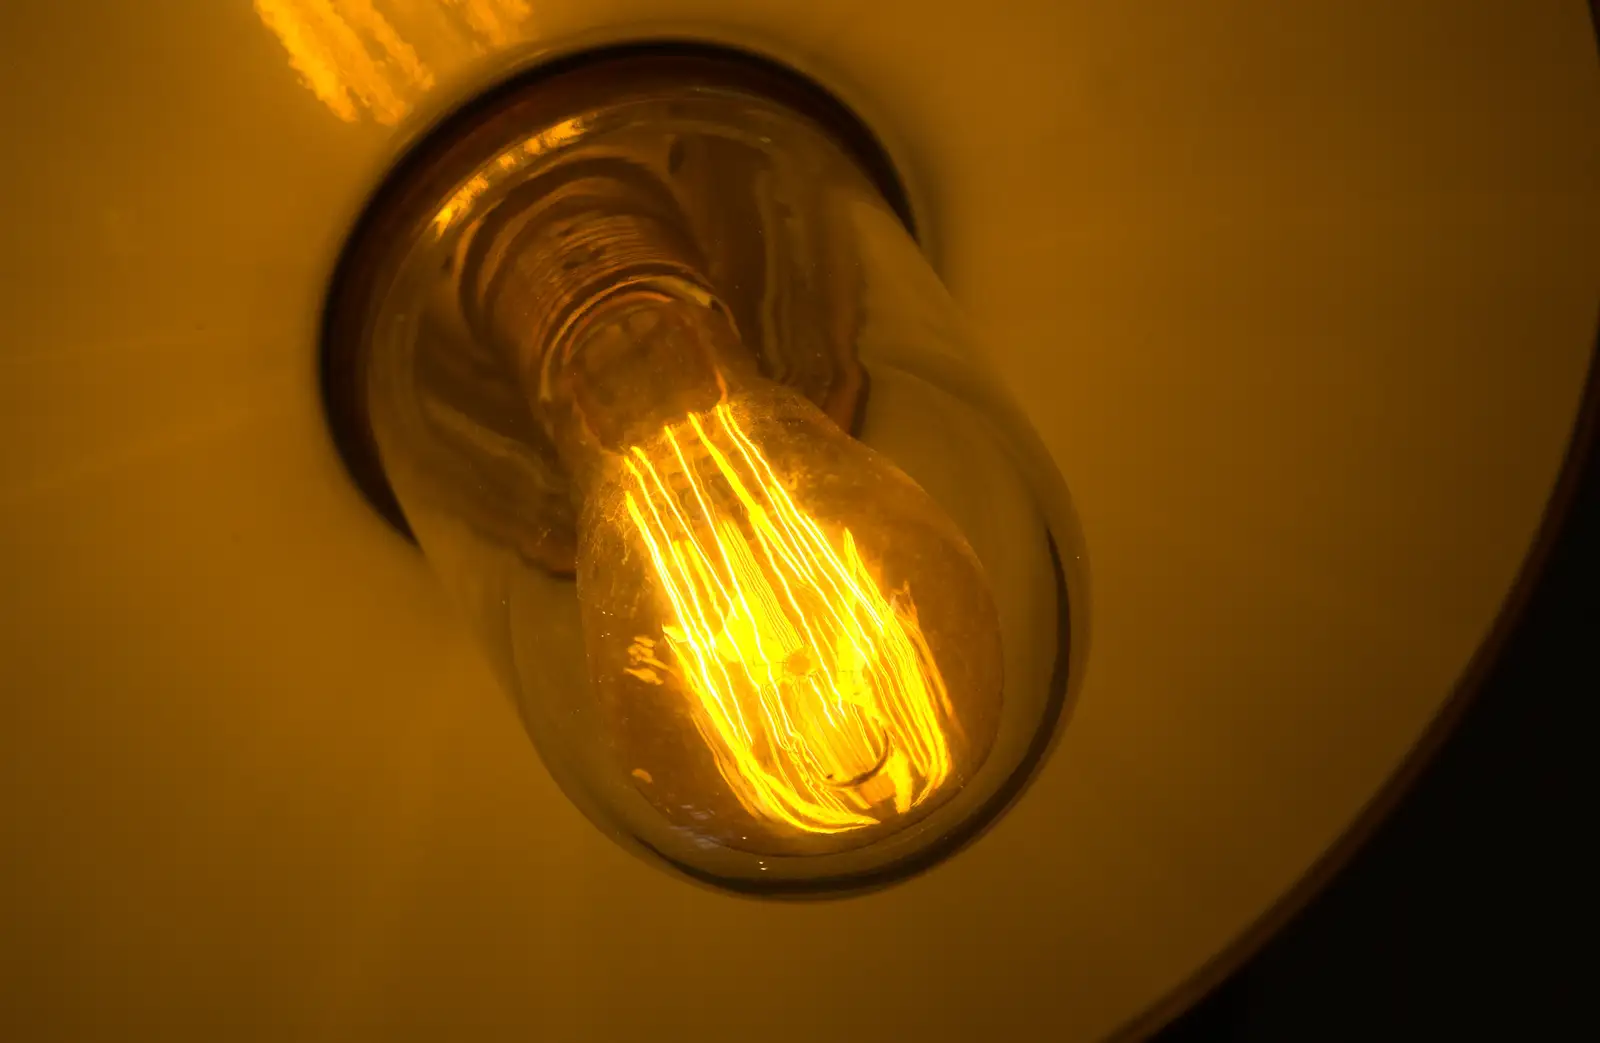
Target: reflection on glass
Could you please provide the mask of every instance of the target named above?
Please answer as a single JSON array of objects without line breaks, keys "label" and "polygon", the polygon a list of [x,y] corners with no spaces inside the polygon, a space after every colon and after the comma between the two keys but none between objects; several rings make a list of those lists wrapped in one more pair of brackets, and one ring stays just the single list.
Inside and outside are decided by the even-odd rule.
[{"label": "reflection on glass", "polygon": [[403,118],[417,98],[435,84],[435,69],[448,71],[469,56],[506,45],[516,39],[530,11],[527,0],[253,0],[262,23],[276,35],[288,53],[290,64],[317,99],[342,120],[355,123],[366,114],[380,124],[393,125]]}]

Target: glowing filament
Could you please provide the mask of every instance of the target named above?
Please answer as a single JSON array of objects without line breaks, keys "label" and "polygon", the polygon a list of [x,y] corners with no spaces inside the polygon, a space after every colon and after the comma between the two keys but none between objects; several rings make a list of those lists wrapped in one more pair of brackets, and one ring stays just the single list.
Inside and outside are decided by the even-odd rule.
[{"label": "glowing filament", "polygon": [[810,832],[833,833],[874,825],[892,811],[903,814],[942,786],[953,762],[943,725],[952,712],[943,680],[924,639],[908,592],[883,597],[846,529],[835,546],[812,517],[796,505],[726,404],[664,429],[649,453],[634,446],[625,461],[634,485],[625,495],[625,507],[644,544],[674,616],[662,629],[662,651],[651,638],[638,638],[630,651],[630,674],[648,683],[661,683],[663,672],[676,676],[723,778],[749,813]]}]

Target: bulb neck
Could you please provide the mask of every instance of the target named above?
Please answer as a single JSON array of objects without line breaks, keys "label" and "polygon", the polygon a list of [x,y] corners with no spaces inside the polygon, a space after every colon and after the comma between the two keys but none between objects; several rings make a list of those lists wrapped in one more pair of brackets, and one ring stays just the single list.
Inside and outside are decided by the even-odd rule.
[{"label": "bulb neck", "polygon": [[482,340],[507,359],[569,473],[578,484],[605,461],[694,412],[701,412],[762,380],[755,357],[743,344],[726,307],[715,295],[685,220],[667,190],[649,171],[621,162],[596,161],[559,169],[523,188],[481,221],[463,248],[462,309]]},{"label": "bulb neck", "polygon": [[766,383],[719,304],[689,287],[659,281],[615,292],[594,304],[548,357],[528,390],[567,468],[578,478],[605,460],[653,438],[665,428]]}]

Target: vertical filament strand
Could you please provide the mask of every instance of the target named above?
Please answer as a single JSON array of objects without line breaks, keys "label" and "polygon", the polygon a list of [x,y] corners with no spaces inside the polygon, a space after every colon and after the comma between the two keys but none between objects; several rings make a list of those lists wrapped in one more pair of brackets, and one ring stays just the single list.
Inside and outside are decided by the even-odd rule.
[{"label": "vertical filament strand", "polygon": [[817,520],[795,503],[765,457],[725,403],[664,429],[649,451],[635,445],[623,461],[633,483],[623,502],[672,611],[661,635],[694,718],[723,778],[747,812],[812,833],[837,833],[868,826],[918,805],[945,782],[953,767],[945,722],[953,708],[907,591],[885,599],[847,529],[832,543]]}]

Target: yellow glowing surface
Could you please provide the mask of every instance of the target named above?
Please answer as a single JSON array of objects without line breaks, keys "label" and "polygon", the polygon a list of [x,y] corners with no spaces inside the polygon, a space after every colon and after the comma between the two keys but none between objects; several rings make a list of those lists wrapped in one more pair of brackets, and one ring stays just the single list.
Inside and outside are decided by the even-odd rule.
[{"label": "yellow glowing surface", "polygon": [[951,720],[950,697],[920,628],[908,590],[885,597],[869,574],[849,529],[832,545],[815,519],[797,506],[726,404],[666,428],[648,450],[634,446],[625,462],[634,484],[625,496],[625,508],[646,548],[675,617],[662,628],[661,650],[653,638],[637,637],[630,652],[634,677],[660,685],[668,673],[691,701],[694,717],[724,779],[750,814],[812,833],[837,833],[874,824],[920,804],[949,778],[953,761],[943,722]]},{"label": "yellow glowing surface", "polygon": [[392,126],[405,116],[416,99],[435,85],[434,63],[453,68],[463,56],[509,45],[523,30],[530,11],[527,0],[254,0],[254,7],[263,24],[276,35],[288,53],[289,62],[309,90],[340,119],[355,122],[365,113],[379,123]]}]

